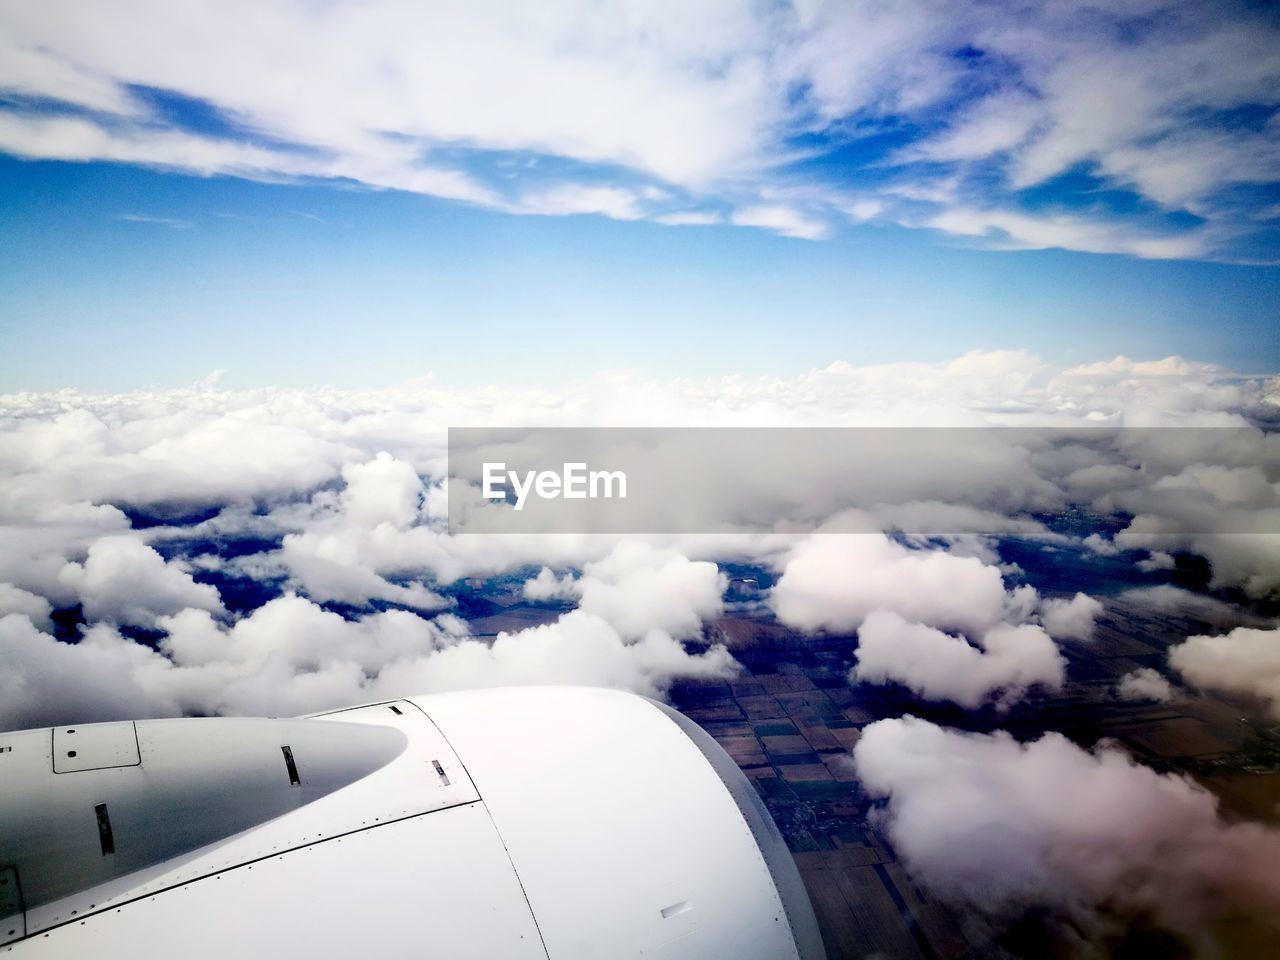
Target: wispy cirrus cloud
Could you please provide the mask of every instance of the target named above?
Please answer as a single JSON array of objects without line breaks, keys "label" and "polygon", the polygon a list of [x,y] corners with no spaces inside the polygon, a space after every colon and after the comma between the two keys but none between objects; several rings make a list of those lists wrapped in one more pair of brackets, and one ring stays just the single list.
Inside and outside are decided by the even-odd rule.
[{"label": "wispy cirrus cloud", "polygon": [[195,225],[192,221],[175,218],[160,217],[143,214],[130,213],[118,215],[117,219],[126,222],[163,226],[178,229],[190,229]]}]

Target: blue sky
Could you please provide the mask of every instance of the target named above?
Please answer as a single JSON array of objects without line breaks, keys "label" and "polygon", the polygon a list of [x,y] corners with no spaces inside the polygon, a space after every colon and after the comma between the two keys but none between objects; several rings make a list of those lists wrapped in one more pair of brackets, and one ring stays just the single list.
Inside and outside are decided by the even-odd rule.
[{"label": "blue sky", "polygon": [[0,3],[0,240],[9,254],[0,263],[0,389],[112,389],[185,383],[224,368],[228,385],[383,385],[429,374],[445,384],[551,383],[621,366],[663,376],[788,374],[831,361],[943,360],[971,349],[1028,348],[1054,363],[1180,354],[1252,373],[1280,368],[1280,120],[1280,27],[1267,9],[1220,4],[1210,11],[1143,1],[1117,11],[1090,6],[711,2],[691,10],[654,4],[439,5],[413,15],[391,4],[325,7],[276,0],[252,6],[257,30],[246,32],[232,5],[121,3],[91,7]]}]

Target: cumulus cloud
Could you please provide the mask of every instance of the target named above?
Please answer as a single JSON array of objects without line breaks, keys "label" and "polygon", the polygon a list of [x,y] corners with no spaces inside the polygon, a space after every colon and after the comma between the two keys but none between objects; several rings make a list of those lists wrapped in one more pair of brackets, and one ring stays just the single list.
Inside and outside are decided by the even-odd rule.
[{"label": "cumulus cloud", "polygon": [[625,638],[636,639],[656,629],[680,639],[700,636],[703,622],[723,613],[727,579],[714,562],[692,560],[674,548],[663,548],[638,540],[622,540],[603,558],[586,562],[580,577],[570,572],[560,575],[544,565],[535,577],[522,583],[522,596],[534,601],[575,600],[580,610],[602,618]]},{"label": "cumulus cloud", "polygon": [[1255,696],[1269,703],[1272,713],[1280,718],[1280,629],[1262,629],[1247,627],[1237,627],[1226,634],[1193,636],[1169,649],[1169,663],[1193,684],[1201,688]]},{"label": "cumulus cloud", "polygon": [[74,510],[76,522],[128,526],[122,515],[105,505],[166,506],[179,511],[182,507],[272,498],[318,487],[354,458],[356,451],[345,443],[336,423],[322,437],[305,397],[247,395],[234,400],[214,394],[179,390],[154,404],[144,395],[115,398],[104,403],[80,402],[65,396],[38,401],[37,409],[18,409],[35,399],[29,395],[6,402],[4,469],[7,481],[0,497],[0,520],[61,520]]},{"label": "cumulus cloud", "polygon": [[722,645],[692,655],[674,637],[656,628],[635,639],[625,639],[602,618],[582,611],[569,612],[554,623],[499,635],[492,643],[470,637],[464,622],[448,614],[428,620],[406,611],[393,610],[349,620],[295,595],[284,595],[227,627],[205,611],[189,608],[157,621],[163,634],[158,650],[129,640],[104,623],[91,628],[77,644],[65,644],[38,630],[25,615],[12,614],[0,620],[0,654],[8,665],[0,686],[0,724],[7,728],[76,719],[83,721],[143,716],[200,715],[294,715],[352,703],[429,692],[511,684],[558,683],[609,686],[660,697],[675,677],[731,677],[738,666]]},{"label": "cumulus cloud", "polygon": [[1054,691],[1062,687],[1066,663],[1045,631],[1034,624],[997,624],[984,632],[975,647],[964,639],[920,623],[912,623],[891,612],[879,610],[867,616],[858,631],[857,665],[850,675],[851,682],[900,682],[928,700],[949,700],[972,710],[993,699],[1001,705],[1018,701],[1031,686],[1039,685]]},{"label": "cumulus cloud", "polygon": [[65,566],[58,577],[79,596],[86,618],[117,624],[154,627],[158,617],[190,608],[222,613],[223,607],[217,590],[209,585],[196,583],[190,574],[174,563],[167,562],[152,548],[131,537],[118,536],[102,538],[93,543],[83,564],[72,562]]},{"label": "cumulus cloud", "polygon": [[[1124,546],[1166,553],[1173,551],[1185,552],[1205,557],[1212,571],[1211,588],[1240,587],[1249,597],[1262,598],[1280,592],[1280,534],[1274,533],[1275,514],[1270,511],[1245,511],[1237,513],[1217,510],[1210,506],[1207,515],[1230,521],[1230,535],[1219,532],[1188,533],[1183,526],[1185,516],[1176,506],[1167,515],[1151,513],[1137,517],[1116,537]],[[1248,524],[1254,524],[1254,533],[1247,532]]]},{"label": "cumulus cloud", "polygon": [[26,615],[11,614],[0,619],[0,653],[6,665],[0,676],[0,726],[7,730],[51,725],[64,721],[89,722],[181,714],[178,702],[153,693],[141,678],[164,664],[164,658],[149,648],[121,637],[116,631],[104,625],[93,627],[74,645],[62,643],[38,629]]},{"label": "cumulus cloud", "polygon": [[50,617],[53,608],[48,599],[6,583],[0,583],[0,617],[20,613],[41,629],[48,630],[53,626]]},{"label": "cumulus cloud", "polygon": [[307,534],[287,535],[278,559],[289,575],[291,582],[317,600],[363,606],[374,600],[384,600],[426,610],[442,607],[446,603],[436,594],[420,583],[403,584],[393,583],[368,566],[351,541],[332,535]]},{"label": "cumulus cloud", "polygon": [[1122,677],[1117,686],[1117,694],[1124,700],[1167,702],[1172,700],[1174,695],[1172,684],[1157,671],[1151,668],[1141,668]]},{"label": "cumulus cloud", "polygon": [[850,683],[900,683],[926,699],[947,700],[972,709],[991,701],[1002,707],[1017,702],[1034,686],[1058,690],[1064,681],[1065,662],[1051,637],[1087,637],[1101,605],[1083,593],[1069,600],[1042,600],[1030,584],[1007,590],[1000,567],[989,556],[973,555],[965,542],[956,550],[910,547],[875,531],[856,534],[820,532],[801,540],[789,554],[768,601],[781,622],[804,631],[858,632],[857,664],[850,673]]},{"label": "cumulus cloud", "polygon": [[535,577],[524,582],[522,586],[522,594],[525,598],[538,602],[569,599],[577,597],[576,579],[572,573],[558,575],[548,567],[543,566]]},{"label": "cumulus cloud", "polygon": [[653,696],[661,696],[675,677],[724,678],[734,675],[738,666],[724,646],[716,645],[703,654],[689,654],[677,640],[661,630],[652,630],[634,642],[626,642],[603,618],[581,611],[573,611],[554,623],[499,635],[491,645],[472,641],[459,644],[432,659],[402,662],[385,672],[381,681],[387,685],[430,692],[486,686],[537,683],[569,683],[620,687]]},{"label": "cumulus cloud", "polygon": [[1195,953],[1220,956],[1219,923],[1243,919],[1275,935],[1276,916],[1280,916],[1280,882],[1273,867],[1280,855],[1280,832],[1262,825],[1224,822],[1211,794],[1182,777],[1156,774],[1113,748],[1085,751],[1055,732],[1023,745],[1004,732],[982,736],[950,730],[910,717],[876,722],[866,727],[852,755],[862,784],[872,797],[884,801],[882,821],[896,849],[919,879],[944,897],[967,901],[1006,919],[1032,907],[1047,908],[1098,940],[1134,921],[1151,921],[1188,939]]},{"label": "cumulus cloud", "polygon": [[768,601],[781,621],[800,630],[850,632],[860,627],[872,611],[890,610],[907,619],[941,629],[982,633],[1003,619],[1008,598],[1000,571],[975,557],[954,555],[941,550],[912,550],[876,531],[859,534],[819,533],[804,539],[792,552]]},{"label": "cumulus cloud", "polygon": [[1176,560],[1170,553],[1159,550],[1152,550],[1147,558],[1138,561],[1137,567],[1144,572],[1150,572],[1162,570],[1172,570],[1176,568]]},{"label": "cumulus cloud", "polygon": [[[802,631],[854,632],[877,611],[901,618],[913,639],[942,646],[970,671],[948,688],[864,650],[864,678],[896,679],[930,695],[1005,702],[1034,683],[1054,685],[1056,659],[1044,636],[1082,637],[1097,610],[1087,597],[1040,599],[1032,586],[1013,587],[994,539],[964,534],[930,540],[883,531],[968,526],[1061,547],[1074,542],[1024,513],[1078,500],[1102,517],[1149,492],[1147,517],[1183,515],[1188,497],[1202,510],[1239,510],[1266,525],[1255,466],[1273,484],[1280,476],[1270,452],[1250,466],[1225,449],[1202,451],[1229,472],[1189,471],[1159,444],[1125,447],[1121,430],[1109,446],[1072,433],[1098,421],[1113,425],[1245,424],[1244,411],[1274,407],[1274,385],[1187,360],[1114,360],[1062,370],[1022,351],[994,351],[941,362],[859,366],[837,363],[793,377],[662,382],[616,373],[550,390],[513,388],[461,391],[420,384],[380,391],[220,390],[214,384],[114,396],[27,394],[0,397],[0,611],[25,615],[47,634],[53,610],[81,606],[84,634],[105,645],[120,626],[154,629],[189,612],[220,636],[254,614],[197,579],[257,581],[257,605],[287,589],[315,604],[360,608],[405,607],[436,623],[452,601],[446,595],[459,579],[538,571],[526,595],[571,602],[630,646],[656,630],[676,641],[698,637],[705,621],[720,615],[723,581],[715,561],[763,563],[780,575],[767,600],[782,621]],[[581,534],[450,536],[443,482],[447,425],[539,425],[862,426],[1036,424],[1066,431],[1051,444],[1037,434],[1018,447],[973,444],[972,456],[940,479],[897,470],[890,458],[865,458],[840,477],[868,484],[878,503],[872,511],[836,514],[822,532],[617,537]],[[1133,526],[1087,545],[1108,550],[1204,550],[1216,581],[1262,591],[1275,578],[1275,534],[1170,536]],[[1149,605],[1198,603],[1224,631],[1245,621],[1220,601],[1164,586],[1125,598]],[[757,509],[785,478],[788,465],[767,465],[731,488],[735,509]],[[307,666],[309,683],[360,694],[359,666]],[[281,692],[277,713],[309,699],[290,694],[287,657],[272,680],[242,702],[270,709],[272,682]],[[841,508],[839,483],[828,497],[809,492],[782,505],[820,519]],[[147,709],[197,711],[225,706],[204,696],[176,704],[169,692]],[[1080,478],[1095,467],[1124,469],[1103,484]],[[945,497],[922,497],[941,482]]]},{"label": "cumulus cloud", "polygon": [[1102,605],[1098,600],[1079,592],[1069,599],[1050,598],[1042,600],[1040,606],[1040,621],[1051,636],[1058,639],[1071,639],[1085,641],[1092,639],[1095,619],[1104,610]]},{"label": "cumulus cloud", "polygon": [[603,559],[586,565],[582,576],[575,584],[580,610],[602,618],[624,637],[637,638],[657,629],[679,638],[695,637],[700,633],[702,621],[723,613],[723,596],[728,581],[714,563],[690,560],[674,550],[659,550],[644,544],[624,541]]},{"label": "cumulus cloud", "polygon": [[383,450],[373,460],[363,463],[346,465],[342,471],[344,485],[339,502],[341,511],[347,520],[355,525],[372,528],[384,523],[400,528],[412,525],[419,516],[425,492],[423,482],[409,463],[397,460]]}]

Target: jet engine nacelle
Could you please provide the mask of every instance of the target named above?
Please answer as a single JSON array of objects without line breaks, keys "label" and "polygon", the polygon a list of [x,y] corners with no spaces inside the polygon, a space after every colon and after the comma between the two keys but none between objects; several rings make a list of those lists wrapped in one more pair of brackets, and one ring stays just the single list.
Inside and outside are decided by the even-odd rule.
[{"label": "jet engine nacelle", "polygon": [[532,687],[474,691],[411,698],[296,719],[183,719],[94,724],[0,734],[0,953],[32,958],[348,956],[569,960],[624,957],[819,960],[824,954],[813,912],[795,864],[762,802],[733,762],[705,732],[670,708],[637,696],[604,689]]}]

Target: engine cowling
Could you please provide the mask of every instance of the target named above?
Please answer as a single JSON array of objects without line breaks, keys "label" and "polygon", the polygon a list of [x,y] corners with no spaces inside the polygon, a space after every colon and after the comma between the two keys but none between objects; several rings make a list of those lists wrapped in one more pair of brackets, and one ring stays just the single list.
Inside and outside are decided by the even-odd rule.
[{"label": "engine cowling", "polygon": [[204,957],[267,954],[337,956],[376,948],[380,956],[512,958],[670,957],[816,960],[824,955],[814,915],[793,860],[757,793],[711,737],[676,711],[636,695],[594,688],[527,687],[440,694],[357,707],[300,719],[185,719],[70,726],[0,735],[0,943],[17,957]]}]

